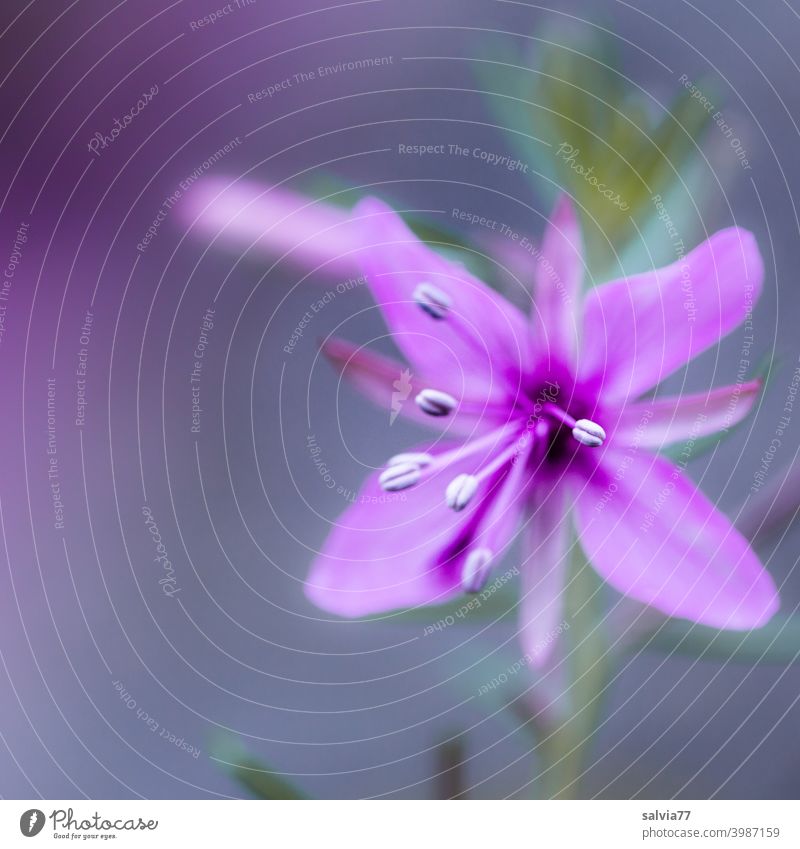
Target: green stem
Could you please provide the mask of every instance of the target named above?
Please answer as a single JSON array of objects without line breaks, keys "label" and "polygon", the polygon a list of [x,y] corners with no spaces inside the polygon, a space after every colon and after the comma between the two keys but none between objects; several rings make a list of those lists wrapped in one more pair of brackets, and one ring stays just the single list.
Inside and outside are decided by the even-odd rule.
[{"label": "green stem", "polygon": [[455,736],[440,744],[436,749],[437,771],[437,787],[436,798],[447,800],[465,798],[462,794],[465,790],[466,784],[463,773],[463,764],[465,755],[464,750],[463,737]]},{"label": "green stem", "polygon": [[576,544],[568,582],[564,596],[565,617],[570,627],[564,635],[563,662],[568,669],[567,700],[569,707],[567,714],[549,721],[535,720],[539,735],[539,792],[544,798],[567,799],[581,797],[581,779],[586,767],[602,707],[610,670],[610,660],[604,626],[604,614],[601,582]]}]

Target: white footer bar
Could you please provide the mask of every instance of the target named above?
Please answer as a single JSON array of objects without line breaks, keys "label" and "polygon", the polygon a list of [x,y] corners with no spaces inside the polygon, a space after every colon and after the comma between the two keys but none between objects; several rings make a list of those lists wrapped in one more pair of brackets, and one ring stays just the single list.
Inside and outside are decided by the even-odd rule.
[{"label": "white footer bar", "polygon": [[0,801],[0,846],[68,844],[169,847],[220,845],[226,848],[254,846],[316,846],[328,849],[411,849],[440,846],[449,849],[496,849],[501,846],[561,847],[594,849],[634,847],[800,847],[800,803],[792,801],[683,801],[679,802],[617,801],[449,801],[294,801]]}]

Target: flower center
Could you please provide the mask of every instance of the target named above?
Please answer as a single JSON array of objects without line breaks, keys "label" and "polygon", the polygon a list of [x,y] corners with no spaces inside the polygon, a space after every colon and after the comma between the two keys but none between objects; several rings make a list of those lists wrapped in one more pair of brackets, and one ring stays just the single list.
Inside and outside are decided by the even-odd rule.
[{"label": "flower center", "polygon": [[[452,477],[444,492],[444,500],[452,510],[462,511],[486,490],[497,493],[481,519],[491,527],[492,513],[507,509],[511,500],[530,483],[531,477],[525,470],[552,456],[566,431],[579,445],[590,448],[602,446],[606,433],[598,423],[585,418],[575,418],[559,404],[560,386],[556,381],[546,380],[537,395],[521,404],[489,405],[479,399],[457,399],[448,393],[435,388],[424,388],[414,400],[422,411],[434,417],[445,417],[457,412],[479,414],[496,412],[504,424],[456,448],[435,456],[427,453],[404,453],[393,456],[378,479],[383,490],[396,491],[411,487],[456,463],[473,459],[475,468]],[[430,283],[421,283],[412,296],[421,309],[435,321],[446,320],[477,344],[471,331],[452,309],[452,298]],[[487,581],[493,557],[492,548],[483,540],[470,547],[465,556],[461,583],[466,592],[479,592]],[[535,460],[532,464],[519,463],[524,459]]]}]

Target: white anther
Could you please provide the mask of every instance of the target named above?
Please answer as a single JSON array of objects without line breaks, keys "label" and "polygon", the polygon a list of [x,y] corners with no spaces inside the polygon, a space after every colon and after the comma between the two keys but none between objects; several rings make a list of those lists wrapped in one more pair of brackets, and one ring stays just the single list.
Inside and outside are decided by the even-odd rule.
[{"label": "white anther", "polygon": [[379,477],[380,486],[386,491],[398,491],[414,485],[419,481],[421,472],[420,467],[413,463],[402,463],[391,466],[383,471]]},{"label": "white anther", "polygon": [[487,548],[479,548],[469,552],[467,556],[462,570],[461,583],[464,591],[470,593],[479,593],[484,587],[488,580],[493,555],[491,550]]},{"label": "white anther", "polygon": [[415,289],[413,293],[413,297],[416,303],[427,313],[432,317],[438,320],[443,318],[452,305],[452,300],[445,292],[429,283],[421,283]]},{"label": "white anther", "polygon": [[422,452],[409,452],[407,453],[400,453],[393,456],[387,462],[388,467],[409,463],[417,465],[421,468],[425,468],[432,463],[434,459],[432,455]]},{"label": "white anther", "polygon": [[440,417],[445,416],[452,412],[457,407],[457,400],[447,393],[432,389],[425,389],[416,396],[415,400],[418,406],[426,413],[432,416]]},{"label": "white anther", "polygon": [[475,476],[468,474],[460,474],[447,486],[446,493],[446,502],[449,507],[456,511],[461,511],[467,506],[474,496],[478,487],[478,480]]},{"label": "white anther", "polygon": [[606,438],[606,434],[603,428],[596,423],[586,419],[579,419],[575,424],[572,430],[572,436],[582,444],[591,447],[598,447],[602,445]]}]

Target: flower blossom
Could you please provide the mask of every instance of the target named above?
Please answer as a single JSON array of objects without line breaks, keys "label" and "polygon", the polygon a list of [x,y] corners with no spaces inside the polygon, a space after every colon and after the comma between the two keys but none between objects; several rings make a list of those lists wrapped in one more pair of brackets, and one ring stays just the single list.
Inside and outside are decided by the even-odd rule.
[{"label": "flower blossom", "polygon": [[251,180],[220,177],[206,177],[193,188],[191,203],[182,208],[186,223],[201,233],[240,252],[264,254],[274,260],[285,261],[309,273],[318,271],[340,276],[355,273],[357,266],[353,252],[362,243],[357,227],[353,226],[350,210],[321,201],[316,201],[283,186],[263,185]]},{"label": "flower blossom", "polygon": [[746,319],[761,291],[764,267],[753,235],[737,227],[721,230],[673,265],[583,290],[584,267],[578,221],[570,201],[563,196],[548,223],[535,268],[533,306],[529,317],[456,263],[427,248],[388,205],[369,197],[352,212],[361,234],[360,263],[395,342],[409,365],[335,339],[325,346],[330,359],[374,400],[387,404],[393,379],[409,369],[411,390],[401,413],[427,422],[440,432],[430,443],[405,449],[367,479],[359,496],[334,525],[307,578],[306,593],[320,608],[348,617],[443,602],[460,593],[480,593],[516,537],[521,539],[520,635],[526,651],[540,661],[564,615],[562,594],[571,548],[578,542],[597,572],[616,590],[665,614],[720,628],[751,629],[764,624],[779,606],[775,584],[741,534],[684,473],[684,469],[657,453],[671,444],[683,443],[687,457],[697,440],[734,425],[749,413],[760,392],[759,380],[693,394],[662,396],[655,387]]}]

